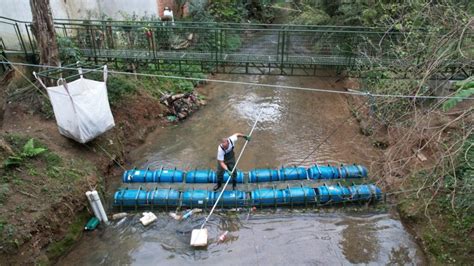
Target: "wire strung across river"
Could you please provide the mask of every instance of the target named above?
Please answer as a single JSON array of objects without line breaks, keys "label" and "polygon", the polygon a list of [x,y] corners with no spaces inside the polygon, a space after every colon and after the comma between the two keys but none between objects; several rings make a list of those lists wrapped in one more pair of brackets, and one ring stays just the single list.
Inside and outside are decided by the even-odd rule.
[{"label": "wire strung across river", "polygon": [[[135,76],[154,77],[172,79],[177,79],[195,81],[213,82],[220,83],[251,86],[257,86],[271,88],[289,89],[296,90],[329,93],[342,94],[358,96],[380,97],[387,98],[431,99],[453,99],[474,100],[474,97],[450,96],[440,96],[418,95],[385,94],[351,91],[340,91],[325,89],[312,88],[293,86],[257,83],[237,81],[203,78],[187,77],[168,75],[141,73],[135,73],[111,70],[108,70],[108,73],[113,74],[130,75]],[[80,68],[64,67],[43,65],[4,61],[0,61],[0,63],[5,63],[13,65],[17,65],[48,68],[70,70],[77,70]],[[101,72],[104,70],[81,68],[85,71],[90,72]]]}]

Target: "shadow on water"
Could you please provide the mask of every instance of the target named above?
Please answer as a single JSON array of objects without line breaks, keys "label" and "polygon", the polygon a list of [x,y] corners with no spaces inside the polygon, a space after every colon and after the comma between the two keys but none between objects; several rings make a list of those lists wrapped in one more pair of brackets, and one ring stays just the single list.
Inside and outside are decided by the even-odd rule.
[{"label": "shadow on water", "polygon": [[[120,265],[124,264],[147,265],[219,264],[232,265],[282,265],[321,264],[330,265],[353,264],[423,264],[423,258],[411,236],[406,232],[399,220],[389,214],[365,213],[350,214],[341,209],[334,212],[315,213],[315,210],[298,210],[279,209],[275,210],[258,210],[254,213],[242,212],[219,212],[208,222],[209,246],[203,249],[193,249],[189,244],[191,231],[203,222],[204,214],[196,215],[185,221],[176,221],[164,212],[156,212],[159,220],[145,228],[139,222],[140,215],[136,214],[93,232],[88,232],[72,251],[61,259],[59,265]],[[219,139],[235,132],[248,132],[259,111],[263,110],[262,118],[238,168],[247,171],[251,169],[296,164],[307,166],[315,163],[326,164],[355,163],[371,167],[371,162],[380,155],[372,146],[369,140],[360,134],[357,122],[352,119],[347,120],[351,113],[345,97],[335,94],[279,89],[268,89],[232,84],[228,85],[209,83],[201,91],[209,100],[209,105],[179,125],[161,129],[156,134],[152,133],[141,148],[134,150],[131,154],[137,167],[176,167],[186,170],[196,168],[215,168],[215,158]],[[344,86],[332,78],[265,76],[217,76],[218,79],[340,90]],[[226,230],[230,232],[225,243],[217,243],[218,236]],[[122,185],[119,176],[109,192]],[[303,162],[301,161],[319,144],[320,148]],[[237,144],[237,154],[242,146],[241,142]],[[331,133],[327,142],[321,143]],[[262,183],[262,187],[272,185]]]}]

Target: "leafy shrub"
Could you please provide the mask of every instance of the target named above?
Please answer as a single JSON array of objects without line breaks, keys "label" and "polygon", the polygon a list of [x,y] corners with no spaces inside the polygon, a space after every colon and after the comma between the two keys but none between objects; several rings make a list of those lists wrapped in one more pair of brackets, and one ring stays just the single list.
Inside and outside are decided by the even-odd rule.
[{"label": "leafy shrub", "polygon": [[474,77],[471,77],[467,79],[466,80],[457,82],[456,85],[458,89],[454,96],[460,98],[453,98],[449,99],[445,102],[443,104],[442,109],[446,111],[454,107],[459,103],[465,99],[473,95],[474,95]]},{"label": "leafy shrub", "polygon": [[60,59],[63,65],[73,63],[80,61],[82,54],[77,45],[73,42],[71,38],[67,37],[57,37],[57,41],[59,49],[59,53]]},{"label": "leafy shrub", "polygon": [[303,11],[303,12],[298,15],[291,23],[293,24],[304,25],[320,25],[327,24],[330,20],[330,19],[329,15],[322,10],[315,8],[313,8],[306,6]]},{"label": "leafy shrub", "polygon": [[130,94],[131,94],[137,90],[136,86],[130,78],[126,76],[113,76],[109,78],[107,82],[107,86],[108,94],[111,105],[113,105],[124,96]]},{"label": "leafy shrub", "polygon": [[7,167],[19,165],[25,160],[23,159],[35,157],[40,154],[48,150],[45,148],[39,147],[35,147],[34,143],[34,139],[29,139],[24,146],[22,151],[21,153],[9,156],[4,162],[4,166]]}]

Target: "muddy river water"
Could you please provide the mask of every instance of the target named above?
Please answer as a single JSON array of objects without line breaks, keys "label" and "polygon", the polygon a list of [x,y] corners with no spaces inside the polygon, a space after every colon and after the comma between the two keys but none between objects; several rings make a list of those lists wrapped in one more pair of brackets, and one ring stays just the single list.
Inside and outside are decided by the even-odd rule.
[{"label": "muddy river water", "polygon": [[[184,221],[176,221],[165,212],[156,211],[159,220],[147,227],[143,227],[139,222],[140,214],[135,214],[93,232],[86,232],[80,242],[59,261],[59,265],[217,265],[286,265],[409,264],[425,264],[422,252],[396,216],[389,211],[381,211],[372,207],[361,206],[345,208],[341,207],[329,209],[259,209],[252,211],[244,209],[239,212],[217,211],[208,223],[209,245],[204,249],[191,248],[189,244],[191,230],[203,222],[204,214],[194,215]],[[215,168],[218,140],[235,132],[248,133],[258,114],[262,110],[261,119],[238,167],[246,172],[250,169],[294,165],[357,163],[372,168],[371,162],[379,155],[368,139],[360,134],[357,122],[353,119],[345,96],[324,93],[209,83],[200,90],[209,100],[207,106],[179,125],[164,128],[149,136],[144,146],[130,153],[136,167],[177,167],[182,169],[205,168]],[[335,78],[219,75],[215,79],[229,79],[241,81],[340,90],[344,85]],[[221,243],[216,240],[223,231],[229,231],[227,239]],[[110,192],[122,185],[119,175]],[[240,152],[243,142],[237,142],[236,152]],[[242,185],[245,190],[250,189],[251,185]],[[260,187],[271,186],[263,183]],[[111,192],[107,200],[112,198]]]}]

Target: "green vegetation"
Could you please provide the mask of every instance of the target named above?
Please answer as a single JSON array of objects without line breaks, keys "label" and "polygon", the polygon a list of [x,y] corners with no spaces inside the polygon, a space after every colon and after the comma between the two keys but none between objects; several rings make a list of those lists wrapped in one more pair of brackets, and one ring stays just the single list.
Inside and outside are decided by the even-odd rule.
[{"label": "green vegetation", "polygon": [[64,36],[58,36],[57,39],[58,46],[59,48],[59,52],[60,58],[62,65],[65,65],[75,63],[80,60],[82,55],[81,52],[77,46],[73,41],[71,38]]},{"label": "green vegetation", "polygon": [[474,95],[474,77],[471,77],[463,81],[460,81],[456,83],[457,90],[454,96],[459,97],[461,98],[455,98],[449,99],[445,102],[443,104],[443,110],[447,111],[448,110],[452,108],[465,99]]},{"label": "green vegetation", "polygon": [[49,245],[48,246],[46,253],[51,262],[53,261],[62,255],[64,255],[66,251],[68,251],[79,238],[84,230],[84,225],[90,217],[90,216],[87,212],[83,212],[75,218],[75,219],[69,227],[68,231],[64,238],[59,241],[54,242]]},{"label": "green vegetation", "polygon": [[[35,227],[37,222],[48,222],[50,213],[50,206],[56,206],[59,202],[73,211],[72,207],[74,203],[64,203],[65,199],[79,193],[83,196],[82,192],[86,178],[95,175],[96,170],[91,162],[78,158],[66,158],[54,152],[39,141],[28,136],[17,134],[2,135],[2,148],[0,152],[0,160],[7,162],[0,170],[1,183],[0,188],[0,253],[14,254],[22,244],[31,239],[31,230]],[[59,254],[59,247],[66,248],[76,237],[79,229],[74,229],[62,242],[51,248],[51,254]],[[80,228],[83,226],[82,222]]]},{"label": "green vegetation", "polygon": [[422,190],[418,193],[412,193],[402,199],[399,206],[402,216],[421,228],[420,235],[427,250],[438,262],[443,263],[469,264],[472,260],[472,252],[474,245],[471,234],[474,227],[474,166],[474,134],[465,142],[454,163],[443,167],[455,168],[455,171],[446,173],[440,169],[431,174],[421,172],[410,177],[411,187],[422,187],[434,182],[436,194],[428,189]]},{"label": "green vegetation", "polygon": [[[134,77],[133,72],[129,75],[115,74],[110,74],[107,83],[108,95],[110,104],[113,106],[117,105],[120,100],[127,96],[133,95],[140,90],[147,92],[158,100],[165,94],[171,94],[192,92],[194,87],[204,82],[192,80],[177,79],[140,76]],[[179,72],[180,65],[175,65],[168,65],[168,71],[158,70],[156,66],[152,65],[140,70],[141,73],[168,76],[178,76],[205,79],[206,77],[200,70],[198,66],[181,64],[181,69],[185,69],[190,72]],[[101,74],[97,73],[89,73],[84,76],[93,79],[101,79]],[[125,68],[127,65],[119,65],[119,68]]]},{"label": "green vegetation", "polygon": [[6,167],[17,166],[21,164],[25,159],[34,157],[46,151],[47,151],[47,149],[40,147],[35,147],[34,143],[34,139],[29,139],[23,147],[22,151],[18,154],[12,155],[7,158],[4,162],[4,166]]}]

